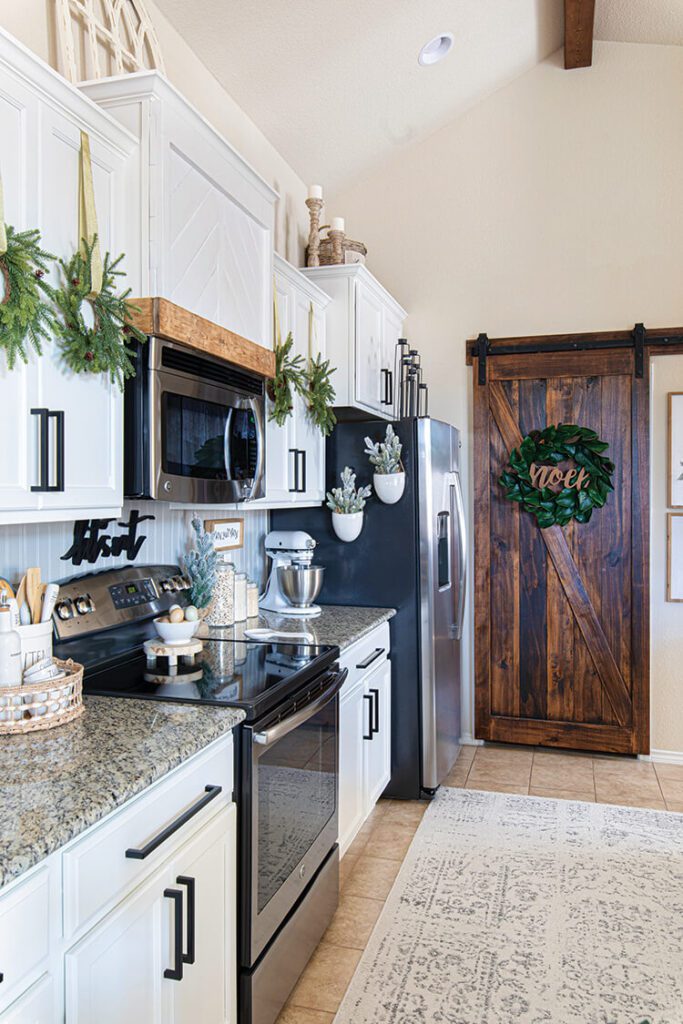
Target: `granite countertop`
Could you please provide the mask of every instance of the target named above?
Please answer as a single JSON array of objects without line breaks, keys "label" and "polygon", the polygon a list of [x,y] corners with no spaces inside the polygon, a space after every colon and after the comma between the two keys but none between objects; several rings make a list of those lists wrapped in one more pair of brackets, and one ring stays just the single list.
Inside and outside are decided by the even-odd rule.
[{"label": "granite countertop", "polygon": [[74,722],[55,729],[23,735],[0,737],[0,887],[21,874],[219,737],[227,733],[245,717],[242,710],[92,696],[85,698],[86,713]]},{"label": "granite countertop", "polygon": [[[332,605],[321,605],[321,615],[313,618],[296,618],[279,616],[273,613],[261,613],[257,626],[266,626],[285,632],[307,632],[314,636],[314,643],[337,645],[342,651],[369,633],[375,628],[393,617],[396,613],[394,609]],[[256,625],[256,621],[252,618],[246,623],[241,623],[235,629],[239,631]]]}]

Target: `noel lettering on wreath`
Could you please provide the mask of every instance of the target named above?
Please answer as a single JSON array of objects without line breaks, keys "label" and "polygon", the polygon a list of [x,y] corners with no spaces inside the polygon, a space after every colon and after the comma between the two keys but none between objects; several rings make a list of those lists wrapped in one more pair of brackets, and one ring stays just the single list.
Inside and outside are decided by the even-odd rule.
[{"label": "noel lettering on wreath", "polygon": [[514,501],[535,517],[540,528],[544,529],[555,525],[564,526],[573,519],[580,523],[588,523],[594,509],[603,507],[613,486],[614,464],[603,454],[609,445],[600,439],[594,430],[574,424],[559,424],[533,431],[524,438],[519,447],[511,450],[509,457],[509,465],[499,479],[508,500]]}]

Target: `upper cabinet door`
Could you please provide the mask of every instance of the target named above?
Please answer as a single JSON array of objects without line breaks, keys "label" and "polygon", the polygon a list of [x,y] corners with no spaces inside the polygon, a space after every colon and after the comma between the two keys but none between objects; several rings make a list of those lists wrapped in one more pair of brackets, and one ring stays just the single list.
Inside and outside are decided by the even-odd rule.
[{"label": "upper cabinet door", "polygon": [[[298,395],[295,402],[296,446],[298,463],[297,478],[299,489],[299,501],[323,501],[325,489],[325,439],[318,426],[311,422],[305,401]],[[294,333],[296,349],[302,356],[306,364],[319,354],[325,357],[325,328],[324,311],[303,292],[297,290]]]},{"label": "upper cabinet door", "polygon": [[383,407],[385,412],[392,418],[396,418],[398,406],[398,392],[400,384],[400,368],[397,364],[397,343],[403,332],[403,318],[392,309],[386,308],[385,313],[382,347],[382,365],[388,375],[384,375],[388,385],[387,404]]},{"label": "upper cabinet door", "polygon": [[[35,370],[39,355],[27,345],[28,365],[19,359],[9,371],[4,351],[0,350],[0,404],[6,429],[0,468],[0,509],[16,511],[35,507],[37,498],[30,488],[38,483],[36,454],[37,418],[30,413],[37,403],[37,385]],[[38,226],[37,205],[38,182],[36,154],[37,150],[37,97],[0,67],[0,137],[2,141],[2,156],[0,162],[4,188],[5,220],[19,231]],[[0,279],[0,300],[4,299],[4,283]]]},{"label": "upper cabinet door", "polygon": [[[270,416],[273,406],[269,398],[267,402],[266,467],[266,496],[258,504],[290,502],[294,495],[295,462],[296,456],[294,416],[288,417],[283,425],[279,426]],[[275,298],[282,341],[284,342],[292,326],[294,299],[293,290],[287,281],[276,275],[275,282]]]},{"label": "upper cabinet door", "polygon": [[[58,461],[63,458],[63,490],[41,494],[42,508],[100,509],[120,506],[123,498],[122,473],[122,393],[106,374],[75,373],[65,365],[59,345],[51,344],[38,364],[39,405],[52,413],[47,443],[51,485],[55,486]],[[46,106],[41,116],[41,181],[40,186],[41,222],[45,247],[67,261],[78,247],[78,200],[80,123],[66,114]],[[123,224],[126,156],[93,133],[90,138],[99,234],[103,256],[109,250],[114,258],[124,249]],[[52,284],[62,283],[61,271],[55,266],[52,276]]]},{"label": "upper cabinet door", "polygon": [[384,413],[386,406],[387,389],[386,373],[382,373],[383,365],[382,335],[383,325],[383,305],[380,298],[359,279],[356,283],[355,332],[355,376],[356,400],[359,405],[373,412]]}]

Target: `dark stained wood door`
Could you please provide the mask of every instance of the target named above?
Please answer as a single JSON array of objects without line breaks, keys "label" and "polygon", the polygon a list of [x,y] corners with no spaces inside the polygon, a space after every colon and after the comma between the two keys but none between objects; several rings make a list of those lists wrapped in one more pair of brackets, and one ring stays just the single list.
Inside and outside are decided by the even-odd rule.
[{"label": "dark stained wood door", "polygon": [[[486,384],[479,384],[476,357],[474,361],[475,667],[476,736],[481,739],[592,750],[635,753],[649,751],[649,535],[649,416],[647,356],[643,378],[634,376],[633,350],[610,350],[501,355],[487,359]],[[590,523],[540,529],[532,516],[507,498],[498,478],[508,464],[508,453],[530,431],[561,422],[592,428],[610,445],[606,455],[614,462],[613,489],[604,508],[594,510]]]}]

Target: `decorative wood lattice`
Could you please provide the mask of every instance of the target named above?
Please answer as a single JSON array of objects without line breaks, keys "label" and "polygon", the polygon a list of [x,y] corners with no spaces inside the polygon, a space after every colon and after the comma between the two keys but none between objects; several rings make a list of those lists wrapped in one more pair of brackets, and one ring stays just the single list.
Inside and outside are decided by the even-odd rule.
[{"label": "decorative wood lattice", "polygon": [[56,10],[60,57],[60,71],[72,83],[151,69],[164,70],[163,58],[153,24],[141,0],[56,0]]}]

